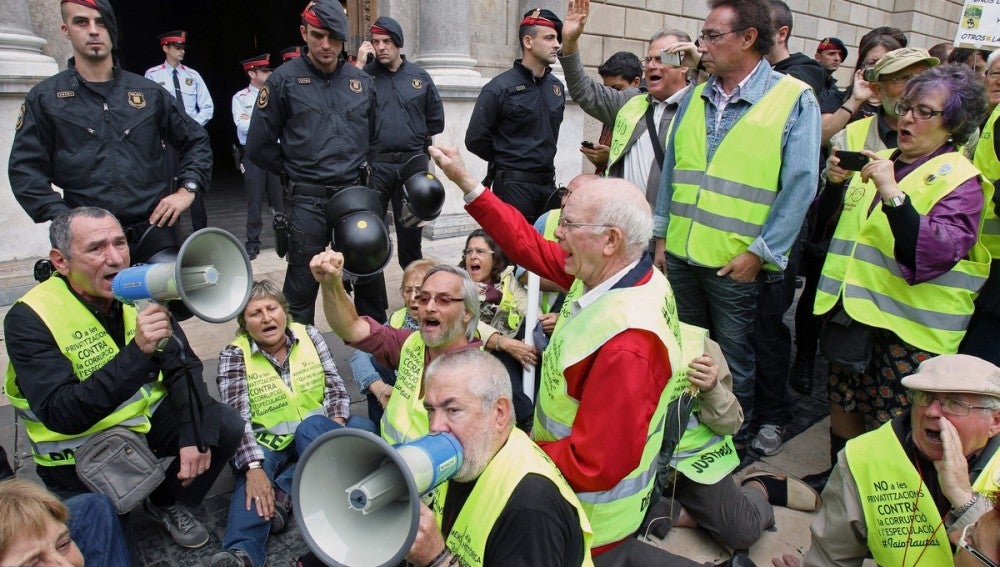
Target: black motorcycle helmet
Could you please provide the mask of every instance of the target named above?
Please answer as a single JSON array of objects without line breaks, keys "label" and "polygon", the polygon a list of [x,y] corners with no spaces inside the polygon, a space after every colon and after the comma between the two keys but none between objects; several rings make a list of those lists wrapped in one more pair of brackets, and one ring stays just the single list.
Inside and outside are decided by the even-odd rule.
[{"label": "black motorcycle helmet", "polygon": [[352,186],[335,193],[328,202],[326,208],[327,229],[331,231],[332,248],[344,254],[344,271],[348,276],[364,277],[376,274],[385,268],[391,259],[392,247],[389,232],[382,219],[380,202],[377,193],[364,186]]},{"label": "black motorcycle helmet", "polygon": [[421,154],[410,159],[403,167],[400,178],[404,180],[400,223],[407,228],[416,228],[421,227],[434,220],[440,215],[445,199],[445,192],[443,184],[436,176],[428,171],[429,160],[426,156]]}]

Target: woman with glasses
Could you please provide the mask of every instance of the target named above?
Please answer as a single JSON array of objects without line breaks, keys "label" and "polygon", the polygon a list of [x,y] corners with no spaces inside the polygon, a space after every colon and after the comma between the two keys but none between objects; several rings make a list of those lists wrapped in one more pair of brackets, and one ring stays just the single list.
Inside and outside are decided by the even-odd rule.
[{"label": "woman with glasses", "polygon": [[869,160],[853,177],[844,194],[842,208],[818,284],[813,313],[826,316],[827,338],[821,339],[821,348],[831,361],[829,387],[831,402],[831,429],[841,444],[865,431],[865,417],[882,424],[903,413],[910,405],[900,381],[928,358],[957,351],[973,311],[973,300],[988,275],[990,256],[980,241],[985,204],[992,197],[993,187],[959,150],[980,122],[987,106],[982,86],[970,70],[964,66],[946,65],[928,69],[910,79],[895,106],[898,122],[898,149],[860,152]]},{"label": "woman with glasses", "polygon": [[498,245],[480,228],[468,235],[459,266],[467,271],[479,290],[481,321],[493,328],[494,332],[482,335],[486,349],[508,355],[522,366],[537,365],[537,354],[534,348],[516,338],[527,306],[527,291],[515,275],[515,266],[510,263]]}]

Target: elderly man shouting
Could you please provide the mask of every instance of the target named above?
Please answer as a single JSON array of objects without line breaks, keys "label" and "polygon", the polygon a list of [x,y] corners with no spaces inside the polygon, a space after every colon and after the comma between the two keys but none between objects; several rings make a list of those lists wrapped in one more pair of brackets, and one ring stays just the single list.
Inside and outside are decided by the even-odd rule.
[{"label": "elderly man shouting", "polygon": [[[923,362],[915,373],[902,379],[913,408],[880,428],[849,441],[840,456],[824,492],[824,504],[812,528],[812,546],[803,560],[806,566],[860,566],[869,553],[879,565],[917,565],[951,565],[952,553],[950,542],[992,507],[984,495],[997,492],[1000,470],[1000,367],[969,355],[942,355]],[[777,567],[799,567],[798,559],[787,554],[772,561]]]},{"label": "elderly man shouting", "polygon": [[595,565],[657,564],[662,565],[697,565],[630,537],[639,526],[648,507],[663,437],[662,422],[667,404],[664,390],[673,368],[681,368],[678,319],[670,287],[644,251],[652,232],[651,212],[643,194],[635,185],[620,179],[599,180],[581,185],[565,202],[553,242],[545,240],[515,210],[488,191],[469,174],[454,149],[431,147],[431,156],[466,195],[467,209],[515,262],[569,290],[543,360],[533,433],[534,439],[553,460],[579,498],[594,531],[592,549]]}]

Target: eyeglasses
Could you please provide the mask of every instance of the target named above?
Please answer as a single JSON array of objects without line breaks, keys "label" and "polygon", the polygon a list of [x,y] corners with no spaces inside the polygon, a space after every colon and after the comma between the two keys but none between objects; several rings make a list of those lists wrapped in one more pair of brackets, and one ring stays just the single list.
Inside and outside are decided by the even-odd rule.
[{"label": "eyeglasses", "polygon": [[950,397],[939,397],[934,394],[922,391],[912,390],[907,394],[913,406],[928,407],[934,400],[938,401],[943,412],[950,415],[962,417],[968,416],[973,409],[984,409],[989,410],[995,408],[984,406],[974,406],[966,402]]},{"label": "eyeglasses", "polygon": [[902,117],[912,110],[916,119],[921,120],[928,120],[936,116],[942,115],[944,111],[931,109],[924,106],[916,106],[901,102],[897,102],[893,108],[898,117]]},{"label": "eyeglasses", "polygon": [[474,248],[468,248],[463,251],[463,257],[466,257],[474,255],[481,256],[492,255],[493,251],[488,249]]},{"label": "eyeglasses", "polygon": [[598,227],[611,228],[615,225],[606,224],[594,223],[580,223],[570,222],[565,219],[565,217],[561,217],[558,221],[558,227],[564,229],[564,230],[569,229],[581,227]]},{"label": "eyeglasses", "polygon": [[420,286],[408,286],[406,287],[401,287],[400,290],[403,295],[408,297],[414,295],[419,294],[420,290]]},{"label": "eyeglasses", "polygon": [[958,542],[958,547],[965,550],[983,564],[989,567],[998,567],[997,563],[993,561],[983,553],[976,548],[972,539],[973,534],[970,530],[970,528],[974,528],[976,522],[974,522],[964,527],[960,538]]},{"label": "eyeglasses", "polygon": [[418,295],[416,300],[419,305],[427,305],[432,299],[438,307],[449,307],[452,303],[463,301],[463,299],[441,294],[433,295],[426,293],[422,293]]},{"label": "eyeglasses", "polygon": [[725,32],[718,32],[714,33],[702,32],[698,37],[699,40],[707,44],[713,44],[720,40],[723,37],[730,34],[737,33],[744,31],[747,28],[742,28],[738,29]]},{"label": "eyeglasses", "polygon": [[916,75],[912,74],[903,74],[891,78],[887,77],[879,77],[877,81],[887,83],[892,83],[896,85],[905,84]]}]

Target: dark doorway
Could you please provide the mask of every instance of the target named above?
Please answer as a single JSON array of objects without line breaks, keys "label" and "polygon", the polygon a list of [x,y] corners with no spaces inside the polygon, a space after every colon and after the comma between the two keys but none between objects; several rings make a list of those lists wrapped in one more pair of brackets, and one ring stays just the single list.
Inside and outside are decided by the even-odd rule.
[{"label": "dark doorway", "polygon": [[214,116],[206,126],[212,141],[215,158],[214,178],[237,176],[230,155],[230,144],[236,140],[231,111],[232,95],[248,85],[248,79],[238,62],[264,52],[271,52],[273,65],[280,63],[280,50],[302,43],[298,28],[301,8],[296,3],[261,0],[180,0],[139,2],[112,0],[120,27],[119,56],[123,68],[141,75],[149,68],[164,62],[164,55],[156,38],[162,33],[178,29],[186,30],[188,34],[187,51],[183,62],[200,73],[208,86],[214,102]]}]

